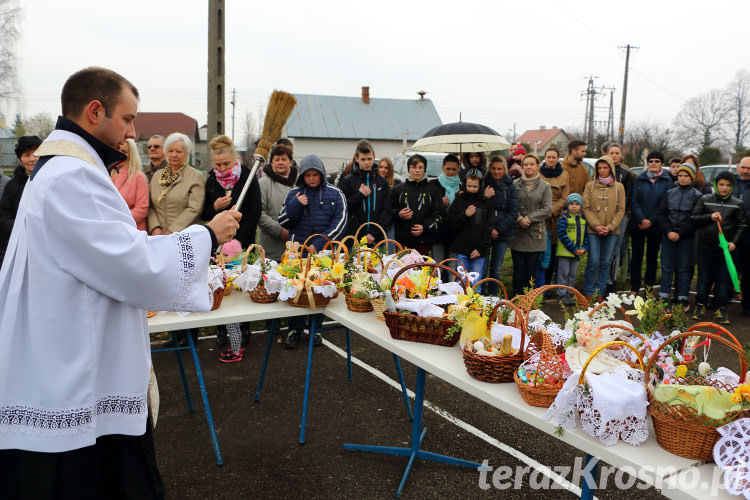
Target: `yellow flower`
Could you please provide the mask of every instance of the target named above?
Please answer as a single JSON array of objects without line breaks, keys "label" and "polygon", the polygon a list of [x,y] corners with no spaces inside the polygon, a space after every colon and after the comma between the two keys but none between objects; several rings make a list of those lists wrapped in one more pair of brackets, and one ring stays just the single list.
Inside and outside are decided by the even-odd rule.
[{"label": "yellow flower", "polygon": [[676,369],[675,373],[676,377],[681,378],[685,377],[687,373],[687,366],[685,365],[679,365]]},{"label": "yellow flower", "polygon": [[368,242],[367,237],[366,235],[362,237],[359,242],[360,242],[361,245],[367,245]]},{"label": "yellow flower", "polygon": [[735,390],[732,396],[732,400],[736,403],[740,403],[744,401],[750,401],[750,383],[743,383],[738,386]]},{"label": "yellow flower", "polygon": [[626,314],[631,315],[637,315],[638,320],[642,319],[645,312],[645,300],[641,296],[637,296],[633,304],[635,310],[626,311]]},{"label": "yellow flower", "polygon": [[331,273],[330,273],[333,278],[337,278],[337,279],[343,276],[345,271],[345,268],[343,263],[337,263],[333,265],[331,269]]}]

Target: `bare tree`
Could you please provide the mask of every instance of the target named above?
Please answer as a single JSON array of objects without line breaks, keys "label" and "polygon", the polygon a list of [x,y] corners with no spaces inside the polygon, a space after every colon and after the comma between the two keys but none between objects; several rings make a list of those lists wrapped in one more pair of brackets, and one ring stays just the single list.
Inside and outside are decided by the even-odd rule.
[{"label": "bare tree", "polygon": [[17,0],[0,0],[0,108],[4,107],[13,102],[19,102],[21,97],[20,86],[17,70],[16,44],[20,36],[19,26],[21,18],[21,9],[17,4]]},{"label": "bare tree", "polygon": [[38,113],[24,121],[24,126],[27,133],[31,135],[36,135],[43,139],[44,139],[54,130],[55,122],[51,115],[47,113]]},{"label": "bare tree", "polygon": [[674,122],[681,149],[691,149],[699,151],[714,144],[714,142],[721,138],[721,130],[726,122],[727,101],[726,92],[720,89],[715,89],[692,98],[684,103]]},{"label": "bare tree", "polygon": [[653,151],[659,151],[667,158],[679,155],[680,149],[674,131],[668,127],[661,124],[646,121],[632,123],[628,128],[624,140],[625,144],[623,145],[628,155],[632,155],[632,159],[630,163],[634,166],[640,166],[644,156]]},{"label": "bare tree", "polygon": [[250,110],[246,110],[242,124],[242,137],[245,144],[245,147],[248,151],[253,149],[252,145],[257,136],[256,135],[256,126],[255,119],[252,112]]},{"label": "bare tree", "polygon": [[750,136],[750,73],[745,70],[740,70],[729,84],[726,90],[727,112],[728,119],[725,128],[728,143],[737,151],[743,149],[745,142]]}]

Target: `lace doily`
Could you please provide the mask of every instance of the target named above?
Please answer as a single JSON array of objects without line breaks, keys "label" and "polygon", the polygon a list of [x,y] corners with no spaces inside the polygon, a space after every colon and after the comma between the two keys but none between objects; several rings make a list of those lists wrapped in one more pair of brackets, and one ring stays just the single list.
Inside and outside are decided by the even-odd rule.
[{"label": "lace doily", "polygon": [[440,299],[444,297],[452,297],[450,296],[439,296],[426,299],[401,299],[397,302],[395,304],[396,309],[400,310],[413,312],[420,316],[426,317],[441,318],[445,312],[445,310],[437,304],[443,303],[455,303],[457,299],[453,295],[453,302],[443,302],[431,300],[432,299]]},{"label": "lace doily", "polygon": [[715,372],[710,374],[706,378],[711,381],[717,381],[729,385],[733,387],[738,386],[740,382],[740,378],[738,374],[729,369],[725,367],[719,367]]},{"label": "lace doily", "polygon": [[576,427],[579,415],[582,429],[591,436],[599,438],[602,443],[608,446],[616,444],[619,439],[633,445],[640,444],[648,438],[648,423],[646,409],[648,405],[642,371],[626,367],[618,368],[615,372],[598,375],[586,372],[584,385],[579,385],[580,370],[575,371],[568,379],[553,403],[545,414],[544,419],[564,429],[571,429]]},{"label": "lace doily", "polygon": [[[296,286],[286,281],[281,287],[279,293],[279,300],[286,301],[292,300],[296,297],[297,291]],[[329,298],[334,296],[336,292],[336,286],[331,284],[332,285],[327,285],[313,286],[313,292],[323,295],[325,297]]]},{"label": "lace doily", "polygon": [[750,499],[750,417],[737,420],[718,428],[720,437],[714,446],[713,453],[716,464],[724,473],[724,486],[729,493],[735,495],[744,495],[746,499]]},{"label": "lace doily", "polygon": [[[255,289],[261,278],[260,264],[248,266],[245,271],[235,278],[234,283],[237,286],[244,292],[251,291]],[[280,292],[282,286],[287,279],[280,275],[274,266],[266,273],[264,285],[267,293],[276,293]]]},{"label": "lace doily", "polygon": [[[507,325],[503,325],[498,323],[494,323],[491,328],[491,340],[493,344],[501,342],[506,334],[512,334],[511,348],[515,350],[520,350],[521,338],[522,334],[521,330],[515,327]],[[524,338],[524,343],[523,350],[525,351],[528,345],[530,339],[527,334]]]},{"label": "lace doily", "polygon": [[224,271],[220,268],[216,266],[210,266],[207,274],[208,280],[208,285],[211,292],[224,288]]}]

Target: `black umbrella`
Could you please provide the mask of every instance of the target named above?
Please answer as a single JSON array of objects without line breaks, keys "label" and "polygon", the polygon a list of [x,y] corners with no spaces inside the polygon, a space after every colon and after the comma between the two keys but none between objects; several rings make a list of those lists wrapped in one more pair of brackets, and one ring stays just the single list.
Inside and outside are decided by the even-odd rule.
[{"label": "black umbrella", "polygon": [[427,132],[410,148],[415,151],[453,153],[457,152],[488,152],[508,149],[511,144],[508,140],[491,128],[480,124],[460,121],[437,126]]}]

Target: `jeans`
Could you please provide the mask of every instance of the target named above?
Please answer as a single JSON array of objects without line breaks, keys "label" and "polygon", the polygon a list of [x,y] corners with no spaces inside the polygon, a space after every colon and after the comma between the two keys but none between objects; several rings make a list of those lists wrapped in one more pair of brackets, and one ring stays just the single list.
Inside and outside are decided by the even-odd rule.
[{"label": "jeans", "polygon": [[[500,282],[502,264],[510,242],[497,239],[492,242],[490,259],[485,259],[485,264],[487,264],[489,269],[489,277],[496,279]],[[487,288],[487,294],[495,296],[498,292],[499,286],[495,283],[489,281]],[[486,270],[483,275],[487,274]]]},{"label": "jeans", "polygon": [[[387,253],[390,255],[396,253],[396,247],[394,243],[390,242],[386,244],[387,248]],[[395,234],[393,226],[391,226],[386,233],[387,238],[393,240],[395,240]]]},{"label": "jeans", "polygon": [[644,283],[648,287],[653,286],[656,281],[657,261],[662,238],[660,233],[647,230],[643,230],[633,229],[631,233],[632,256],[631,265],[631,290],[638,292],[641,287],[641,272],[643,263],[644,247],[646,245],[646,267]]},{"label": "jeans", "polygon": [[543,252],[528,252],[512,250],[513,268],[513,291],[514,295],[521,295],[525,294],[524,288],[532,286],[529,284],[535,276],[540,258]]},{"label": "jeans", "polygon": [[[562,257],[558,257],[557,280],[557,284],[575,288],[575,285],[580,258]],[[573,295],[572,293],[563,289],[558,289],[557,291],[558,297],[562,298]]]},{"label": "jeans", "polygon": [[717,308],[724,307],[729,303],[731,291],[731,283],[729,274],[723,252],[719,247],[711,248],[699,245],[698,252],[698,277],[696,291],[696,303],[707,305],[709,296],[712,286],[714,287],[714,298],[712,306]]},{"label": "jeans", "polygon": [[614,285],[616,283],[622,257],[626,256],[627,241],[626,240],[629,219],[628,215],[625,215],[622,220],[619,227],[619,231],[617,235],[617,241],[614,248],[612,261],[608,283]]},{"label": "jeans", "polygon": [[[486,258],[483,256],[473,259],[466,255],[462,254],[456,254],[456,258],[460,261],[466,272],[477,272],[477,278],[469,280],[469,285],[472,286],[478,281],[482,278],[482,273],[484,266]],[[476,292],[481,294],[481,286]]]},{"label": "jeans", "polygon": [[691,275],[690,270],[694,238],[682,238],[675,242],[671,241],[663,234],[661,248],[661,265],[662,275],[659,296],[664,299],[669,299],[673,276],[676,273],[675,295],[679,301],[687,301],[689,298],[689,292]]},{"label": "jeans", "polygon": [[590,233],[587,265],[585,270],[583,290],[584,295],[589,296],[593,296],[596,290],[600,296],[605,293],[612,257],[613,250],[617,241],[617,235],[610,234],[606,236],[602,236]]}]

